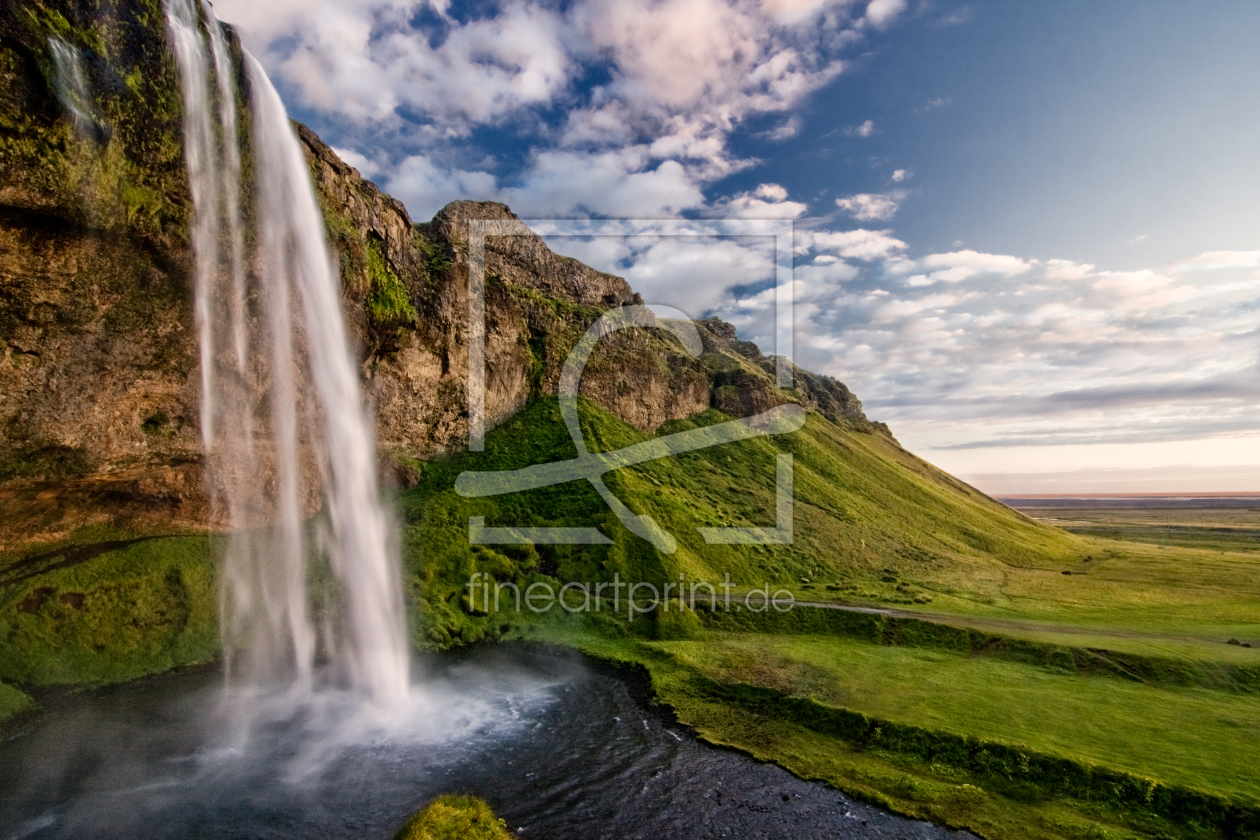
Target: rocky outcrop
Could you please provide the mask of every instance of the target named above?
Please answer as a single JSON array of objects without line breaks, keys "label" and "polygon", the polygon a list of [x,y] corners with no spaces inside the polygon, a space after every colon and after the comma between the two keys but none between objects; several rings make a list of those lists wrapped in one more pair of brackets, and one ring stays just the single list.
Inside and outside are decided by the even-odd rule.
[{"label": "rocky outcrop", "polygon": [[[468,321],[468,249],[470,220],[520,224],[507,206],[490,202],[454,201],[427,223],[414,226],[403,206],[363,179],[308,129],[299,131],[326,214],[330,239],[340,254],[348,311],[364,349],[364,376],[377,419],[378,438],[383,450],[424,458],[457,449],[467,441]],[[520,235],[488,237],[485,244],[486,408],[491,426],[512,415],[533,396],[554,393],[568,352],[583,332],[608,308],[643,303],[624,280],[555,253],[522,225]],[[602,342],[587,367],[579,391],[637,427],[648,431],[671,419],[689,416],[711,405],[707,371],[664,330],[615,334]],[[381,284],[397,282],[405,291],[411,311],[382,313],[372,302]]]},{"label": "rocky outcrop", "polygon": [[[17,544],[61,538],[82,527],[102,524],[149,533],[212,526],[204,497],[198,412],[200,373],[191,306],[188,190],[180,141],[180,95],[158,0],[126,0],[104,7],[51,0],[0,9],[0,553]],[[307,128],[298,127],[342,275],[344,303],[383,454],[426,459],[463,447],[468,435],[468,223],[475,219],[520,225],[503,204],[455,201],[426,224],[414,224],[403,205],[363,179]],[[643,431],[712,407],[742,417],[785,402],[796,402],[862,432],[885,431],[867,421],[856,398],[838,381],[795,369],[795,388],[782,391],[774,383],[774,360],[737,338],[731,325],[713,319],[699,323],[706,352],[692,359],[668,330],[623,330],[602,339],[584,371],[580,392]],[[643,302],[624,280],[558,254],[522,226],[519,235],[489,237],[485,254],[486,407],[491,426],[503,421],[536,396],[554,393],[568,353],[583,332],[609,308]],[[89,102],[69,101],[52,52],[53,42],[67,45],[80,62]]]}]

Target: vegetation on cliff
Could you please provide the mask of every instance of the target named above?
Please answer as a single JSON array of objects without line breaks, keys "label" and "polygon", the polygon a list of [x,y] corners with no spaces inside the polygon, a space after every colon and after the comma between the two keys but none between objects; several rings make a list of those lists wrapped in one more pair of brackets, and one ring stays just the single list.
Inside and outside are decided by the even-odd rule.
[{"label": "vegetation on cliff", "polygon": [[116,539],[64,546],[0,564],[0,679],[28,687],[114,683],[214,659],[220,647],[212,543],[205,537],[167,537],[143,539]]},{"label": "vegetation on cliff", "polygon": [[[6,5],[0,13],[0,180],[0,199],[6,207],[168,245],[186,240],[188,204],[180,122],[182,107],[173,57],[161,38],[154,38],[163,20],[160,0],[136,0],[113,4],[59,0],[34,0]],[[77,65],[85,81],[85,101],[77,102],[64,77],[69,65]],[[59,63],[58,46],[66,49]]]}]

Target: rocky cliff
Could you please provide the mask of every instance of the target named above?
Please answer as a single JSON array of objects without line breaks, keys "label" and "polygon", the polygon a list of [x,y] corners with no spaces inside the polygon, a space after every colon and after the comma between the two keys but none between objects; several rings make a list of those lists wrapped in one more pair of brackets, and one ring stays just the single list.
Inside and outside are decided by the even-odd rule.
[{"label": "rocky cliff", "polygon": [[[180,97],[157,0],[134,0],[102,5],[34,0],[0,9],[0,551],[25,542],[55,540],[86,526],[105,524],[147,533],[209,526],[202,485],[198,410],[198,362],[191,310],[188,190],[180,142]],[[456,450],[467,440],[468,221],[516,219],[501,203],[454,202],[425,224],[414,224],[401,204],[361,178],[310,131],[298,126],[343,278],[344,302],[386,461],[396,465]],[[785,402],[798,402],[855,431],[887,434],[887,428],[868,422],[857,399],[840,382],[799,370],[791,392],[774,387],[772,361],[720,320],[699,322],[706,352],[695,360],[664,329],[622,331],[601,342],[582,379],[581,393],[645,432],[712,407],[740,417]],[[554,253],[535,235],[490,237],[486,248],[487,411],[492,425],[504,421],[535,396],[554,393],[564,360],[577,338],[608,308],[642,302],[625,281]]]}]

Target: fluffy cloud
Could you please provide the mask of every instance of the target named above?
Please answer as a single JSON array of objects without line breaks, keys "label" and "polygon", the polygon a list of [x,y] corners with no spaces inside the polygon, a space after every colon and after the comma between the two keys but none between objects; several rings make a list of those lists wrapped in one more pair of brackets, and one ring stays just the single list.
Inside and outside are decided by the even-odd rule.
[{"label": "fluffy cloud", "polygon": [[798,251],[804,253],[812,251],[825,254],[832,254],[847,259],[870,260],[886,258],[906,248],[906,243],[892,237],[889,231],[874,231],[863,229],[842,232],[805,230],[797,232],[796,239]]},{"label": "fluffy cloud", "polygon": [[645,150],[631,149],[595,153],[548,151],[536,155],[520,186],[502,190],[502,199],[526,215],[562,217],[576,210],[598,215],[637,218],[670,217],[703,204],[704,196],[693,174],[679,162],[667,159],[653,167]]},{"label": "fluffy cloud", "polygon": [[905,280],[907,286],[926,286],[941,282],[955,283],[980,275],[992,275],[1008,277],[1028,271],[1031,265],[1018,257],[979,253],[972,250],[930,255],[918,261],[901,261],[889,266],[889,274],[904,274],[919,268],[927,272],[914,274]]},{"label": "fluffy cloud", "polygon": [[[803,98],[843,72],[843,54],[868,28],[888,26],[905,7],[899,0],[876,0],[863,8],[848,0],[579,0],[564,4],[533,0],[509,0],[456,14],[445,1],[419,6],[412,0],[281,0],[266,4],[236,0],[217,0],[217,14],[240,27],[247,44],[299,105],[336,125],[335,141],[359,163],[370,160],[383,172],[406,166],[391,181],[416,187],[402,198],[424,204],[411,209],[419,219],[435,202],[421,197],[420,186],[442,195],[447,186],[469,184],[547,213],[673,213],[702,204],[695,191],[754,163],[730,153],[727,135],[752,115],[785,114],[768,136],[784,140],[797,132],[800,118],[790,112]],[[531,143],[534,152],[508,172],[478,166],[475,149],[466,161],[450,157],[451,140],[466,140],[489,125]],[[726,199],[731,213],[797,215],[793,206],[751,195]],[[606,188],[630,203],[617,207],[604,198]],[[362,151],[384,147],[392,156],[388,161]],[[584,173],[593,177],[585,193],[576,180]]]},{"label": "fluffy cloud", "polygon": [[894,182],[899,183],[913,177],[913,173],[911,171],[904,169],[898,169],[893,172],[891,179]]},{"label": "fluffy cloud", "polygon": [[415,219],[428,219],[448,202],[458,199],[486,200],[498,198],[499,192],[495,176],[487,171],[468,171],[439,166],[426,156],[416,155],[403,159],[384,183],[386,191],[403,201]]},{"label": "fluffy cloud", "polygon": [[858,221],[884,221],[892,218],[899,206],[897,199],[891,195],[885,194],[877,194],[862,193],[835,199],[836,206]]},{"label": "fluffy cloud", "polygon": [[715,237],[704,235],[655,236],[650,235],[578,237],[544,235],[550,246],[558,252],[574,257],[599,269],[624,276],[647,303],[672,306],[698,319],[719,310],[726,312],[735,301],[743,301],[743,306],[775,279],[775,245],[765,237]]},{"label": "fluffy cloud", "polygon": [[906,7],[906,0],[872,0],[867,9],[865,19],[877,28],[882,28],[890,24]]},{"label": "fluffy cloud", "polygon": [[805,204],[788,200],[787,190],[778,184],[761,184],[755,191],[742,193],[717,204],[715,209],[717,215],[734,218],[766,219],[781,218],[796,218],[804,214],[808,208]]},{"label": "fluffy cloud", "polygon": [[[1254,429],[1254,406],[1260,395],[1260,333],[1254,326],[1260,305],[1260,278],[1252,252],[1206,253],[1162,267],[1132,271],[1110,271],[1066,260],[1025,260],[1014,256],[961,251],[906,258],[904,245],[885,233],[862,232],[870,243],[884,242],[883,251],[862,262],[843,253],[859,232],[814,231],[797,237],[796,358],[801,365],[840,377],[862,396],[872,415],[888,421],[918,447],[941,450],[997,446],[1182,440]],[[744,331],[769,334],[768,317],[733,300],[724,310],[745,319]],[[908,282],[917,277],[935,278],[929,283]]]},{"label": "fluffy cloud", "polygon": [[377,162],[354,150],[333,147],[333,151],[345,162],[353,167],[364,177],[370,179],[381,171],[381,167]]}]

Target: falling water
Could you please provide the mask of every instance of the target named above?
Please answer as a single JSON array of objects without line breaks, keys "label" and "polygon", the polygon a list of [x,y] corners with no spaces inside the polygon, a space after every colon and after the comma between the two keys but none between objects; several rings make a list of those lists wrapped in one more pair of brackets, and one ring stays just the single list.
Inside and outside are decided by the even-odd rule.
[{"label": "falling water", "polygon": [[55,70],[55,86],[58,99],[72,120],[77,134],[82,138],[95,137],[98,132],[98,123],[91,104],[81,57],[78,50],[58,37],[52,36],[48,40]]},{"label": "falling water", "polygon": [[[316,659],[327,660],[332,677],[385,705],[398,705],[408,692],[408,656],[395,535],[378,493],[374,439],[345,328],[336,273],[302,149],[276,91],[260,65],[247,53],[254,182],[252,259],[246,255],[234,73],[226,40],[207,2],[166,0],[166,18],[179,65],[184,102],[185,151],[194,207],[192,234],[196,288],[194,304],[202,367],[201,421],[211,501],[231,531],[222,568],[220,609],[230,686],[242,689],[286,688],[300,696],[317,689]],[[311,608],[311,590],[317,590],[319,609]]]}]

